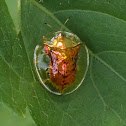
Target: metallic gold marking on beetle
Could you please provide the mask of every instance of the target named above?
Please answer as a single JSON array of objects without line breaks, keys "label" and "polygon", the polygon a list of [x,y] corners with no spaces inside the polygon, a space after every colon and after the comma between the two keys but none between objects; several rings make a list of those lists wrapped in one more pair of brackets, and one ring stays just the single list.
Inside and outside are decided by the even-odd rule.
[{"label": "metallic gold marking on beetle", "polygon": [[[60,95],[61,94],[67,94],[72,92],[78,88],[84,80],[88,65],[88,52],[86,47],[85,44],[83,49],[81,46],[82,45],[80,40],[77,36],[72,33],[67,32],[63,31],[57,31],[59,32],[55,32],[50,38],[44,36],[43,39],[43,43],[44,43],[43,47],[39,46],[36,47],[34,55],[34,60],[36,71],[38,75],[40,81],[48,91],[52,92],[52,93]],[[84,56],[81,55],[85,54],[84,55]],[[38,61],[40,62],[35,62]]]},{"label": "metallic gold marking on beetle", "polygon": [[[73,43],[71,40],[69,43],[70,45],[68,45],[67,41],[68,41],[66,36],[64,36],[62,32],[59,32],[54,40],[51,45],[47,44],[49,43],[45,41],[47,40],[44,40],[44,50],[46,54],[48,54],[50,61],[50,80],[55,87],[56,84],[56,86],[60,91],[60,93],[62,93],[64,89],[68,87],[70,83],[71,84],[75,80],[77,71],[77,63],[78,55],[80,47],[80,42],[79,42],[74,46],[72,45]],[[71,55],[73,59],[71,62]],[[49,50],[50,48],[50,52]]]}]

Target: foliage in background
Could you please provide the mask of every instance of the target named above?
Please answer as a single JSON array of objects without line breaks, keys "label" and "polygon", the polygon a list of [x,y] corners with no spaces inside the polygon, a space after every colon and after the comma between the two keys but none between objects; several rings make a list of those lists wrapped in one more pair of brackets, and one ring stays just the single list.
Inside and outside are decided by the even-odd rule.
[{"label": "foliage in background", "polygon": [[[98,0],[92,1],[88,0],[67,0],[61,1],[53,0],[55,1],[44,0],[44,2],[40,3],[36,0],[21,0],[21,5],[20,22],[21,32],[17,35],[16,28],[10,15],[4,0],[0,0],[0,13],[1,17],[0,26],[0,95],[0,101],[3,102],[15,112],[24,117],[25,117],[26,107],[27,107],[33,119],[38,126],[71,126],[69,125],[80,126],[126,126],[126,102],[125,98],[126,94],[125,90],[126,88],[126,71],[125,67],[126,61],[126,14],[125,16],[126,8],[126,0]],[[56,96],[46,91],[40,84],[34,71],[33,62],[33,55],[34,49],[37,44],[41,44],[42,40],[42,36],[47,34],[47,33],[56,31],[60,29],[61,26],[65,30],[70,30],[79,36],[83,42],[85,42],[89,49],[90,53],[90,65],[86,79],[78,90],[71,94],[66,96]],[[65,27],[62,23],[70,16],[70,20]],[[48,22],[53,28],[49,28],[43,23]]]}]

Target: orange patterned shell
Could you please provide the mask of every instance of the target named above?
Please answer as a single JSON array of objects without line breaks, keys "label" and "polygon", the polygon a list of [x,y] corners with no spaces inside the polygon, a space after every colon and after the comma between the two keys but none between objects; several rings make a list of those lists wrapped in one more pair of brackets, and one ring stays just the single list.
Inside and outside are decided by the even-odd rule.
[{"label": "orange patterned shell", "polygon": [[80,42],[75,42],[74,39],[76,39],[72,36],[67,36],[62,32],[58,32],[52,40],[53,41],[49,41],[45,40],[44,43],[44,49],[45,53],[49,56],[50,62],[49,70],[50,80],[53,85],[58,89],[59,89],[61,93],[62,93],[64,89],[68,87],[72,83],[75,81],[77,70],[77,63],[78,57],[80,46]]}]

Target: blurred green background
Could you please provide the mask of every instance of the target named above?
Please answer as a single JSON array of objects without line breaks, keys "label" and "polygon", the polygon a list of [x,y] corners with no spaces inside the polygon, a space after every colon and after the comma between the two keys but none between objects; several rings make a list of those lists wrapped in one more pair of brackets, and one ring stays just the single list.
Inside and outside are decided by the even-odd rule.
[{"label": "blurred green background", "polygon": [[8,7],[10,13],[15,25],[17,30],[19,29],[19,17],[18,12],[20,0],[5,0]]},{"label": "blurred green background", "polygon": [[[0,103],[0,126],[36,126],[28,110],[26,110],[25,118],[23,117],[21,117],[15,113],[9,108],[4,104],[2,103]],[[18,33],[19,25],[19,18],[18,11],[19,7],[18,9],[19,4],[18,1],[20,0],[5,0],[6,2],[10,13],[16,27]]]},{"label": "blurred green background", "polygon": [[25,113],[26,118],[21,117],[17,115],[17,114],[13,112],[14,111],[10,109],[4,104],[0,104],[0,126],[35,126],[34,121],[33,121],[31,116],[30,115],[29,111],[27,109],[26,111],[26,115]]}]

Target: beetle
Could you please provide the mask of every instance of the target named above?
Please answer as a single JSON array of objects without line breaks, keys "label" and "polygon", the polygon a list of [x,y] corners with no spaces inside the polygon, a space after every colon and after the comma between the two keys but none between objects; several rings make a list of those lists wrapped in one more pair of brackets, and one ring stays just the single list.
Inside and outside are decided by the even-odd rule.
[{"label": "beetle", "polygon": [[78,36],[73,33],[65,31],[60,30],[60,31],[55,32],[43,37],[43,45],[38,45],[35,47],[34,54],[34,63],[36,72],[40,81],[44,86],[47,90],[54,94],[59,95],[63,94],[67,94],[71,93],[77,89],[82,83],[84,79],[87,72],[89,61],[89,57],[88,50],[85,44],[81,42],[81,41]]},{"label": "beetle", "polygon": [[44,52],[49,56],[50,62],[49,72],[50,76],[50,80],[54,86],[55,85],[59,88],[60,92],[61,93],[62,93],[64,89],[68,87],[70,83],[71,84],[75,80],[77,71],[77,63],[79,51],[81,43],[78,41],[79,42],[74,42],[74,38],[75,36],[71,33],[63,31],[60,31],[56,32],[54,37],[50,40],[52,41],[46,41],[46,39],[44,39]]}]

